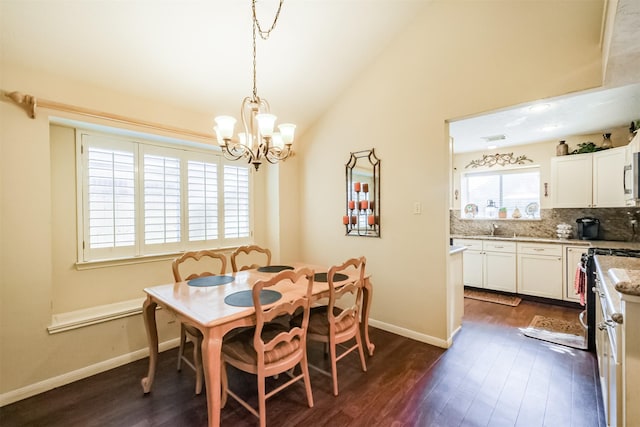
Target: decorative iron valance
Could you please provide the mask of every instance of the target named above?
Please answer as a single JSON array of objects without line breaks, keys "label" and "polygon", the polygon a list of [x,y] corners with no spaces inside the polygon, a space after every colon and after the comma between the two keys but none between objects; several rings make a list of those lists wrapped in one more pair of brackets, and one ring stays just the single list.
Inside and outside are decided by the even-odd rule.
[{"label": "decorative iron valance", "polygon": [[480,160],[474,160],[464,167],[467,168],[472,167],[474,168],[484,166],[491,167],[495,165],[505,166],[515,164],[523,164],[526,162],[534,162],[530,159],[529,159],[524,155],[514,157],[512,153],[501,154],[497,153],[492,155],[483,155]]}]

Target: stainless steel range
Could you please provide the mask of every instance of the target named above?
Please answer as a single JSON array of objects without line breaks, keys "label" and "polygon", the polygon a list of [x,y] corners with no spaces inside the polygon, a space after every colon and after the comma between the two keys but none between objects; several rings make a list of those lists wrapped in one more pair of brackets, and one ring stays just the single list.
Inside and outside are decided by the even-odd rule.
[{"label": "stainless steel range", "polygon": [[[620,308],[620,299],[617,293],[611,292],[604,288],[602,284],[598,279],[595,260],[596,255],[640,258],[640,250],[622,249],[611,249],[589,248],[587,254],[582,257],[586,267],[586,301],[588,350],[595,351],[595,336],[597,328],[607,327],[614,330],[617,324],[616,319],[619,314]],[[601,313],[603,319],[598,321]],[[597,295],[599,302],[595,301]],[[597,311],[599,305],[601,312]]]},{"label": "stainless steel range", "polygon": [[[625,399],[624,370],[624,357],[623,330],[628,319],[623,318],[623,309],[620,295],[611,282],[611,269],[630,265],[627,257],[640,258],[640,250],[620,249],[605,249],[593,248],[588,250],[586,257],[587,289],[588,348],[596,352],[607,426],[625,426],[623,400]],[[603,261],[609,271],[601,271]]]}]

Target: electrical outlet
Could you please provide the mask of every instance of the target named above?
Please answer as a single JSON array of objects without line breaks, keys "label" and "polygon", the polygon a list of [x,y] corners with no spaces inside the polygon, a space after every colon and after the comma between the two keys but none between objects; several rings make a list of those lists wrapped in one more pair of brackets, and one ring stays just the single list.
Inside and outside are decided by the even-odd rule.
[{"label": "electrical outlet", "polygon": [[420,202],[414,202],[413,210],[413,214],[421,214],[421,210],[422,210]]}]

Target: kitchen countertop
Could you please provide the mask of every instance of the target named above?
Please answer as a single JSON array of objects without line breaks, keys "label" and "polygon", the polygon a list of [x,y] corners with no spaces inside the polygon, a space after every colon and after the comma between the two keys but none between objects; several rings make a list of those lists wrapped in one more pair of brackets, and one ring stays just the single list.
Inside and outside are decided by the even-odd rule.
[{"label": "kitchen countertop", "polygon": [[450,249],[449,254],[452,255],[462,252],[467,249],[465,246],[462,246],[450,245]]},{"label": "kitchen countertop", "polygon": [[556,238],[548,238],[521,236],[510,237],[497,235],[498,236],[480,235],[452,235],[449,237],[456,239],[492,240],[505,241],[544,243],[561,244],[575,246],[581,246],[599,248],[604,248],[635,249],[640,250],[640,242],[613,241],[597,240],[562,239]]},{"label": "kitchen countertop", "polygon": [[619,256],[599,255],[595,255],[595,262],[598,274],[602,284],[601,288],[605,295],[605,299],[609,305],[609,311],[613,320],[619,323],[623,322],[621,303],[621,294],[640,296],[640,258]]}]

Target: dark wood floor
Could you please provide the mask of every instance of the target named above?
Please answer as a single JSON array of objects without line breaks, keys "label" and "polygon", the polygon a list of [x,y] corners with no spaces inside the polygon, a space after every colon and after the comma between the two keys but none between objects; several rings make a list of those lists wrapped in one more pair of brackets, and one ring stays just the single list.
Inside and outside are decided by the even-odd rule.
[{"label": "dark wood floor", "polygon": [[[368,373],[360,370],[357,356],[349,356],[338,364],[340,396],[332,396],[330,378],[311,370],[315,407],[307,408],[302,385],[294,385],[267,402],[267,421],[270,426],[529,426],[595,427],[604,426],[601,399],[597,383],[597,366],[593,354],[524,337],[518,328],[526,327],[535,314],[567,319],[576,317],[580,310],[524,301],[517,308],[465,299],[465,318],[462,331],[457,335],[453,346],[447,351],[373,328],[372,340],[377,346],[374,356],[368,359]],[[175,371],[176,349],[160,354],[160,364],[152,393],[144,397],[139,382],[146,372],[147,360],[138,361],[10,405],[0,408],[0,426],[205,426],[207,422],[205,396],[194,396],[194,375],[187,367],[181,374]],[[231,399],[222,412],[223,426],[254,426],[257,420]],[[255,385],[253,377],[232,371],[229,380],[247,398],[254,394]],[[320,347],[313,347],[314,363],[323,364]]]}]

